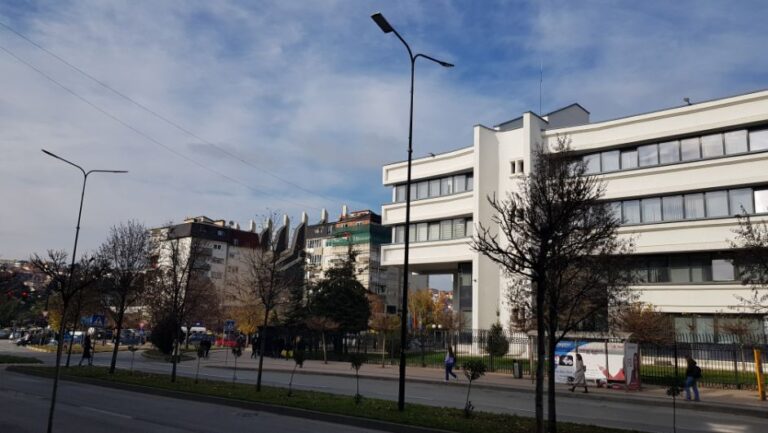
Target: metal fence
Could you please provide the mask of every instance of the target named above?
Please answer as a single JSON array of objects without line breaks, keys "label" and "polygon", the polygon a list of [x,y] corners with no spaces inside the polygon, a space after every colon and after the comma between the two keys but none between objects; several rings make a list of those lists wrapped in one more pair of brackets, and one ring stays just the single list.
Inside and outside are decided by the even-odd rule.
[{"label": "metal fence", "polygon": [[[699,382],[702,387],[745,389],[755,389],[757,384],[753,351],[755,347],[762,349],[762,366],[764,372],[768,373],[768,342],[763,334],[738,337],[702,334],[678,335],[675,342],[663,345],[640,342],[641,365],[640,369],[641,381],[646,384],[667,385],[683,382],[686,368],[686,356],[695,359],[702,370],[703,375]],[[501,356],[491,356],[488,352],[490,331],[481,329],[460,331],[449,331],[438,329],[430,329],[410,333],[407,340],[406,365],[442,369],[448,346],[455,347],[457,368],[467,360],[482,360],[488,367],[489,371],[531,378],[535,369],[535,339],[524,333],[503,332],[504,337],[509,344],[507,352]],[[399,365],[400,346],[399,331],[385,333],[366,333],[347,335],[328,333],[326,337],[326,355],[329,361],[345,361],[349,352],[365,353],[368,364]],[[318,333],[302,334],[303,344],[307,359],[323,359],[322,339]]]},{"label": "metal fence", "polygon": [[743,389],[757,389],[757,377],[755,369],[754,347],[762,350],[762,372],[768,372],[768,357],[766,353],[768,347],[764,334],[756,334],[744,336],[717,336],[709,334],[692,334],[690,335],[678,335],[675,342],[664,345],[641,343],[640,347],[642,363],[641,368],[641,379],[644,383],[661,385],[680,384],[685,378],[687,356],[693,358],[702,371],[702,377],[699,381],[700,385],[705,387]]}]

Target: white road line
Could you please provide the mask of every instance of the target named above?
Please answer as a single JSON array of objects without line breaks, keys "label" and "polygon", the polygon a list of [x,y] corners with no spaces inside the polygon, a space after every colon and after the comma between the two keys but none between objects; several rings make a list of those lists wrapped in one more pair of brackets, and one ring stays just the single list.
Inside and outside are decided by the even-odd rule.
[{"label": "white road line", "polygon": [[114,416],[126,419],[133,419],[133,417],[131,416],[115,412],[99,409],[87,406],[80,406],[80,408],[94,412],[95,412],[107,415]]}]

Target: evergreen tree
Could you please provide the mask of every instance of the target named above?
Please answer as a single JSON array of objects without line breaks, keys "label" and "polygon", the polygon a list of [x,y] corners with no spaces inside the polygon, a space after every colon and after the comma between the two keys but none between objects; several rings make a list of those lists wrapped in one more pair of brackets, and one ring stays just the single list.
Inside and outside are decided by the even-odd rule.
[{"label": "evergreen tree", "polygon": [[326,317],[339,325],[339,331],[344,332],[356,333],[367,329],[371,313],[369,302],[366,296],[366,290],[356,277],[356,254],[350,246],[345,259],[334,267],[326,271],[324,278],[317,282],[312,301],[312,311],[314,315]]}]

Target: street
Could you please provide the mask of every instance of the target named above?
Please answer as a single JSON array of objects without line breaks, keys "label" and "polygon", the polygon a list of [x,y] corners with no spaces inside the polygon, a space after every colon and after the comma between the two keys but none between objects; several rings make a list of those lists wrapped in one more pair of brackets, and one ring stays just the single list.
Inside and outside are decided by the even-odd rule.
[{"label": "street", "polygon": [[[571,398],[558,398],[558,419],[565,421],[661,433],[670,431],[672,419],[671,406],[636,405],[608,400]],[[677,409],[678,432],[704,432],[761,433],[765,431],[766,419],[722,413]],[[534,408],[533,395],[529,393],[493,389],[477,388],[472,391],[471,399],[477,410],[482,411],[516,414],[522,416],[533,416]],[[421,404],[461,408],[464,404],[465,388],[438,383],[432,384],[426,383],[408,382],[406,395],[408,402]],[[298,389],[309,389],[338,394],[355,395],[355,378],[313,374],[297,374],[294,379],[294,387]],[[393,400],[397,399],[397,381],[360,378],[360,392],[365,397]],[[203,361],[199,377],[212,380],[232,381],[232,369],[205,367],[211,364],[222,364],[227,355],[219,351],[213,351],[209,360]],[[137,355],[133,367],[138,370],[167,374],[170,370],[170,364],[153,361]],[[239,361],[239,366],[249,368],[237,370],[237,381],[255,384],[256,372],[252,369],[256,364],[245,355]],[[284,372],[264,371],[263,383],[270,386],[287,387],[290,374]],[[179,375],[195,376],[196,361],[179,363]],[[53,354],[29,352],[25,349],[13,348],[17,355],[21,352],[52,362]],[[131,353],[121,352],[118,363],[120,368],[129,368]],[[109,354],[97,354],[95,365],[108,366]],[[65,382],[60,394],[62,399],[68,398],[68,390],[73,384]],[[233,366],[232,357],[229,356],[228,365]],[[0,352],[6,347],[4,342]],[[113,392],[105,389],[100,392]]]},{"label": "street", "polygon": [[[61,381],[54,423],[56,433],[106,432],[115,433],[199,433],[255,431],[273,431],[303,433],[372,433],[376,431],[348,426],[223,406],[214,404],[202,403]],[[51,380],[7,372],[0,369],[0,399],[3,403],[0,418],[0,433],[37,433],[45,431],[50,398]]]}]

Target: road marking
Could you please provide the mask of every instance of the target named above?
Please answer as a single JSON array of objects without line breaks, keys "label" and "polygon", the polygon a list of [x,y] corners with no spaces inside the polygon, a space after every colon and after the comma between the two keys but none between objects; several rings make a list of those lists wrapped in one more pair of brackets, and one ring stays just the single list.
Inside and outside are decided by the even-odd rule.
[{"label": "road marking", "polygon": [[87,406],[80,406],[80,408],[94,412],[95,412],[107,415],[119,417],[126,419],[133,419],[133,417],[131,416],[115,412],[99,409]]}]

